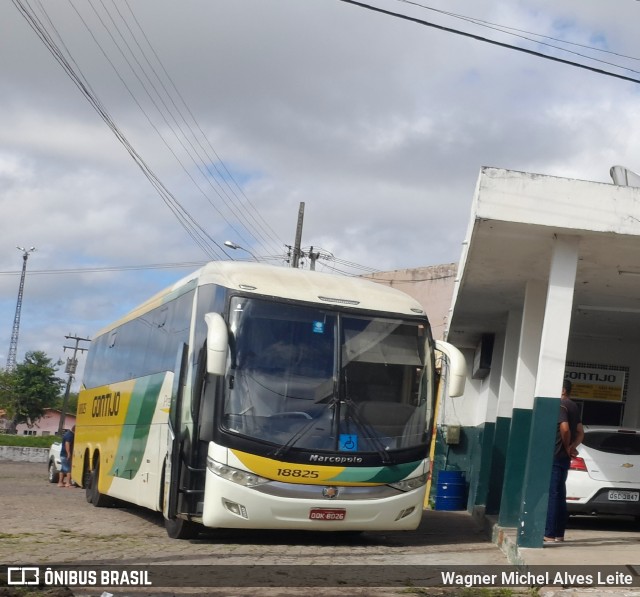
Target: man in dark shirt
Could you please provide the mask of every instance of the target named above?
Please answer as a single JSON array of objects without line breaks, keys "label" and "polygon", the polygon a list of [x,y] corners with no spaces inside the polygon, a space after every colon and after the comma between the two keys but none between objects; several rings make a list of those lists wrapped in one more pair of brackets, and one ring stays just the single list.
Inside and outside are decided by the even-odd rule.
[{"label": "man in dark shirt", "polygon": [[71,430],[67,430],[62,437],[60,454],[61,468],[58,485],[60,487],[72,487],[71,470],[71,465],[73,450],[75,426],[73,426]]},{"label": "man in dark shirt", "polygon": [[570,398],[572,387],[570,380],[564,380],[563,384],[557,429],[555,449],[551,477],[544,542],[563,542],[567,519],[566,496],[566,481],[571,459],[578,454],[576,448],[582,441],[584,434],[578,406]]}]

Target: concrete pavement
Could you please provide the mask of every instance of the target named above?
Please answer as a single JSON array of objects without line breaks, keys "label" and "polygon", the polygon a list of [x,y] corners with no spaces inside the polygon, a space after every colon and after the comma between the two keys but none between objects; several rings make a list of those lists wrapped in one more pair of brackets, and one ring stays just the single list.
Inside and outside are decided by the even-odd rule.
[{"label": "concrete pavement", "polygon": [[[0,527],[0,565],[13,565],[92,562],[103,564],[187,565],[272,566],[292,565],[300,570],[342,566],[364,567],[383,581],[399,566],[415,567],[421,573],[425,566],[437,570],[464,570],[468,572],[488,570],[523,571],[554,567],[586,566],[595,571],[604,566],[615,566],[637,578],[634,564],[640,569],[640,530],[630,518],[597,519],[586,517],[572,518],[565,542],[536,549],[517,548],[515,528],[499,528],[491,518],[471,515],[466,512],[425,511],[420,529],[412,532],[368,533],[354,536],[337,533],[296,533],[222,530],[210,531],[195,541],[178,541],[167,538],[160,515],[136,508],[97,509],[86,503],[83,489],[58,489],[46,481],[46,464],[0,462],[0,501],[3,511]],[[640,596],[640,586],[619,586],[566,588],[557,585],[539,588],[539,595],[546,597],[613,595]],[[409,588],[366,589],[333,587],[315,588],[312,594],[343,595],[399,595],[408,593]],[[424,588],[416,581],[416,593],[424,595],[456,594],[456,589]],[[266,595],[309,595],[309,589],[284,588],[277,593],[260,591]],[[244,589],[209,589],[207,595],[249,595]],[[527,588],[514,588],[513,592],[531,595]],[[187,589],[168,593],[194,594]],[[124,593],[109,591],[117,597]]]},{"label": "concrete pavement", "polygon": [[561,543],[544,544],[543,548],[518,548],[516,529],[499,527],[493,518],[487,516],[487,525],[492,529],[492,541],[502,549],[510,563],[520,566],[540,566],[575,565],[598,566],[606,565],[625,566],[640,566],[640,526],[629,517],[608,517],[604,518],[586,517],[571,517],[565,541]]},{"label": "concrete pavement", "polygon": [[[59,488],[47,482],[46,463],[0,462],[0,503],[3,515],[0,519],[0,565],[6,567],[66,565],[90,564],[96,566],[148,566],[166,569],[177,565],[199,581],[198,574],[238,574],[226,588],[210,587],[204,592],[185,586],[175,587],[153,586],[153,592],[108,590],[114,597],[196,594],[236,597],[259,594],[272,597],[312,595],[397,597],[404,594],[445,595],[458,593],[457,589],[442,587],[423,589],[425,574],[434,578],[440,571],[459,566],[466,570],[481,566],[508,567],[507,557],[491,540],[485,527],[465,512],[426,511],[418,531],[349,533],[218,530],[209,530],[195,540],[181,541],[170,539],[165,532],[161,515],[136,507],[96,508],[86,502],[84,490]],[[241,576],[250,576],[257,569],[272,574],[269,582],[250,589],[240,587]],[[77,597],[100,597],[102,590],[92,592],[72,591]],[[299,587],[291,582],[317,582],[320,574],[323,586]],[[328,580],[329,572],[342,577],[337,582]],[[0,595],[7,595],[0,580]]]},{"label": "concrete pavement", "polygon": [[[491,529],[492,541],[503,551],[509,562],[523,572],[538,574],[543,571],[552,571],[550,578],[558,571],[588,576],[585,582],[568,588],[553,582],[539,589],[540,597],[621,597],[640,597],[640,526],[630,517],[571,517],[564,542],[544,544],[542,548],[523,548],[517,546],[517,529],[500,527],[494,517],[485,517],[487,528]],[[592,586],[599,582],[602,586]]]}]

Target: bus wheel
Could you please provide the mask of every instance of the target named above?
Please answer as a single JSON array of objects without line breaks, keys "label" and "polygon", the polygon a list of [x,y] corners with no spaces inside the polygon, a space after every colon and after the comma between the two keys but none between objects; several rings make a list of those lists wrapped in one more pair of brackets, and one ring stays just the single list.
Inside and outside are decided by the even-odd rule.
[{"label": "bus wheel", "polygon": [[164,520],[167,533],[170,538],[177,539],[193,539],[197,537],[200,531],[198,523],[178,518],[172,520],[165,518]]},{"label": "bus wheel", "polygon": [[92,498],[91,482],[91,478],[92,474],[88,464],[89,460],[86,454],[83,469],[83,475],[82,479],[85,492],[85,498],[88,503],[92,503],[91,496]]},{"label": "bus wheel", "polygon": [[99,459],[98,459],[94,468],[89,474],[89,481],[86,487],[86,491],[87,501],[94,505],[96,507],[107,507],[112,505],[112,498],[100,493],[98,489],[98,484],[100,465]]}]

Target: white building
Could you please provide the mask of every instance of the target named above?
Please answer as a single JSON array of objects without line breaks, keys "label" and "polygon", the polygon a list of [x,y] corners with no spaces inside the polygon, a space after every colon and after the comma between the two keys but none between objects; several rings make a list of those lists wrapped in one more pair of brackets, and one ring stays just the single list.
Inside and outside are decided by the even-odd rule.
[{"label": "white building", "polygon": [[461,443],[449,447],[448,458],[465,472],[469,488],[468,510],[479,506],[498,514],[502,526],[517,526],[522,546],[541,547],[547,494],[560,393],[564,376],[574,380],[574,397],[579,399],[585,423],[640,425],[640,192],[640,188],[598,183],[484,167],[479,177],[454,290],[447,339],[466,353],[470,376],[463,398],[445,400],[445,425],[461,426]]}]

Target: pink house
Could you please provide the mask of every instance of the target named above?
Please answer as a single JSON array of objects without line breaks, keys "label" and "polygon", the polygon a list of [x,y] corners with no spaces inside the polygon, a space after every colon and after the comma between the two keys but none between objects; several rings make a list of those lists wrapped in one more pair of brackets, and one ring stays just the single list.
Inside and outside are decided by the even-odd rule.
[{"label": "pink house", "polygon": [[[55,409],[48,408],[44,410],[44,415],[29,427],[26,423],[17,424],[16,431],[16,435],[36,435],[40,436],[53,435],[57,433],[62,411]],[[65,416],[64,429],[69,429],[75,424],[76,416],[67,412]]]}]

